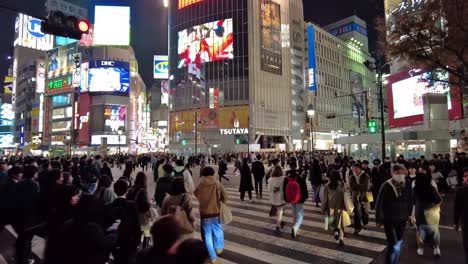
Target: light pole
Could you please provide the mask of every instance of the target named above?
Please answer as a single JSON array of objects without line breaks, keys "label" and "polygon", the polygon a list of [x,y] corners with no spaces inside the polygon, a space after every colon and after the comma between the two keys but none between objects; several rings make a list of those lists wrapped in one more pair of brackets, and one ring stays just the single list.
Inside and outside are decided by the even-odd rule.
[{"label": "light pole", "polygon": [[313,105],[311,104],[309,104],[307,112],[308,118],[309,116],[310,128],[310,137],[311,147],[312,155],[314,155],[315,148],[314,145],[313,125],[313,119],[315,115],[315,111]]},{"label": "light pole", "polygon": [[304,129],[302,128],[300,129],[301,137],[301,151],[303,151],[304,135],[303,137]]},{"label": "light pole", "polygon": [[118,132],[118,153],[120,157],[121,154],[121,136],[123,132],[123,131],[119,129]]},{"label": "light pole", "polygon": [[68,147],[68,153],[71,158],[72,153],[72,149],[70,148],[72,148],[71,143],[72,143],[71,141],[71,137],[72,136],[68,135],[67,134],[66,139]]}]

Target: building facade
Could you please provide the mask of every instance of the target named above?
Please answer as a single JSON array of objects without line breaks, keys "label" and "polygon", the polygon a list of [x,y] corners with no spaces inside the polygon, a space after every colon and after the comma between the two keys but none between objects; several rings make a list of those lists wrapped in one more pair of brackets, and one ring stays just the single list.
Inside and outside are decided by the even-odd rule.
[{"label": "building facade", "polygon": [[[296,62],[290,47],[290,41],[303,39],[302,23],[303,19],[302,1],[296,0],[266,0],[256,1],[240,0],[202,1],[190,2],[179,0],[172,0],[169,6],[169,58],[170,120],[169,124],[171,147],[188,153],[224,150],[241,151],[249,148],[264,149],[281,149],[292,148],[292,111],[299,112],[303,111],[302,106],[292,110],[293,95],[298,91],[293,92],[294,80],[298,76],[305,79],[305,74],[300,73],[303,59]],[[294,72],[291,59],[300,72]],[[293,32],[299,32],[299,36],[293,36]]]}]

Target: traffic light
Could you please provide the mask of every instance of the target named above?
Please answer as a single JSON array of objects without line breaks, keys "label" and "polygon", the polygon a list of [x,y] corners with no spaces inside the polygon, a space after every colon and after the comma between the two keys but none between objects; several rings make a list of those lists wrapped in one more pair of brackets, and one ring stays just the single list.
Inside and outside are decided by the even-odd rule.
[{"label": "traffic light", "polygon": [[91,27],[90,22],[84,19],[79,19],[74,16],[67,16],[63,13],[58,11],[51,11],[47,18],[43,19],[41,25],[41,31],[46,34],[66,37],[74,39],[80,40],[83,34],[88,34]]},{"label": "traffic light", "polygon": [[235,143],[236,145],[240,145],[241,143],[241,138],[238,136],[236,136],[235,139]]},{"label": "traffic light", "polygon": [[187,144],[187,140],[185,139],[184,138],[181,142],[182,146],[184,146],[184,148]]},{"label": "traffic light", "polygon": [[376,122],[374,120],[370,120],[368,123],[368,129],[370,134],[375,134],[377,133]]}]

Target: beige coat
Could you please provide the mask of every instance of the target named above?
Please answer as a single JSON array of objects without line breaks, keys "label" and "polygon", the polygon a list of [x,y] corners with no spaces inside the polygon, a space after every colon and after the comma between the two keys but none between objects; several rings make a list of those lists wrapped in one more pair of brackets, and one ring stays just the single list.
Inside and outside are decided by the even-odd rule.
[{"label": "beige coat", "polygon": [[222,184],[213,176],[209,176],[205,177],[201,177],[198,186],[195,188],[194,193],[199,202],[200,217],[203,218],[219,217],[220,211],[220,201],[226,203],[227,199],[227,195]]}]

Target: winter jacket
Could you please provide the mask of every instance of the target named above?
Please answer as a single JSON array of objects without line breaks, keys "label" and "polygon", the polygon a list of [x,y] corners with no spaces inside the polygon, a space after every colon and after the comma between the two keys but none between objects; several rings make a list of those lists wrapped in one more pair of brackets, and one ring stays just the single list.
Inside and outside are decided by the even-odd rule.
[{"label": "winter jacket", "polygon": [[105,226],[108,227],[112,225],[118,218],[121,222],[118,228],[118,236],[117,245],[123,247],[132,248],[136,248],[139,244],[141,236],[141,231],[138,211],[137,210],[137,206],[135,202],[124,198],[117,198],[111,204],[106,205],[105,210],[106,215],[105,220]]},{"label": "winter jacket", "polygon": [[239,192],[251,191],[253,190],[252,177],[250,169],[248,165],[243,165],[240,170],[240,174],[241,178],[240,179]]},{"label": "winter jacket", "polygon": [[354,175],[350,177],[349,182],[353,203],[366,202],[368,202],[365,193],[369,191],[370,189],[370,176],[363,171],[362,172],[359,177],[354,176]]},{"label": "winter jacket", "polygon": [[219,217],[220,210],[219,207],[220,205],[219,201],[227,202],[227,194],[224,189],[224,186],[215,179],[217,178],[210,176],[201,177],[198,185],[195,189],[194,194],[199,202],[199,209],[201,218],[206,218]]},{"label": "winter jacket", "polygon": [[251,171],[255,178],[260,179],[264,177],[265,175],[265,171],[264,164],[260,161],[256,160],[258,161],[253,162],[252,165]]},{"label": "winter jacket", "polygon": [[155,197],[156,204],[160,207],[162,206],[162,203],[167,193],[169,193],[172,188],[174,177],[170,174],[164,173],[163,177],[159,177],[156,183],[155,194],[154,193]]},{"label": "winter jacket", "polygon": [[164,198],[161,209],[161,215],[171,214],[170,210],[171,206],[180,206],[185,212],[189,221],[193,224],[195,220],[193,216],[192,215],[192,197],[191,195],[187,193],[182,193],[184,194],[174,195],[169,195]]},{"label": "winter jacket", "polygon": [[175,173],[179,173],[183,171],[184,182],[184,186],[187,193],[193,193],[194,189],[194,185],[192,176],[190,172],[191,171],[186,170],[184,166],[177,166],[173,169]]},{"label": "winter jacket", "polygon": [[376,206],[376,222],[382,224],[399,224],[405,221],[407,221],[412,211],[413,206],[411,201],[410,188],[406,187],[407,183],[403,183],[403,186],[397,187],[392,179],[390,179],[383,184],[381,188],[377,199]]},{"label": "winter jacket", "polygon": [[273,177],[269,178],[268,183],[268,188],[270,195],[270,204],[273,205],[277,206],[281,206],[286,204],[283,187],[284,189],[284,184],[285,176],[281,176],[279,177]]}]

